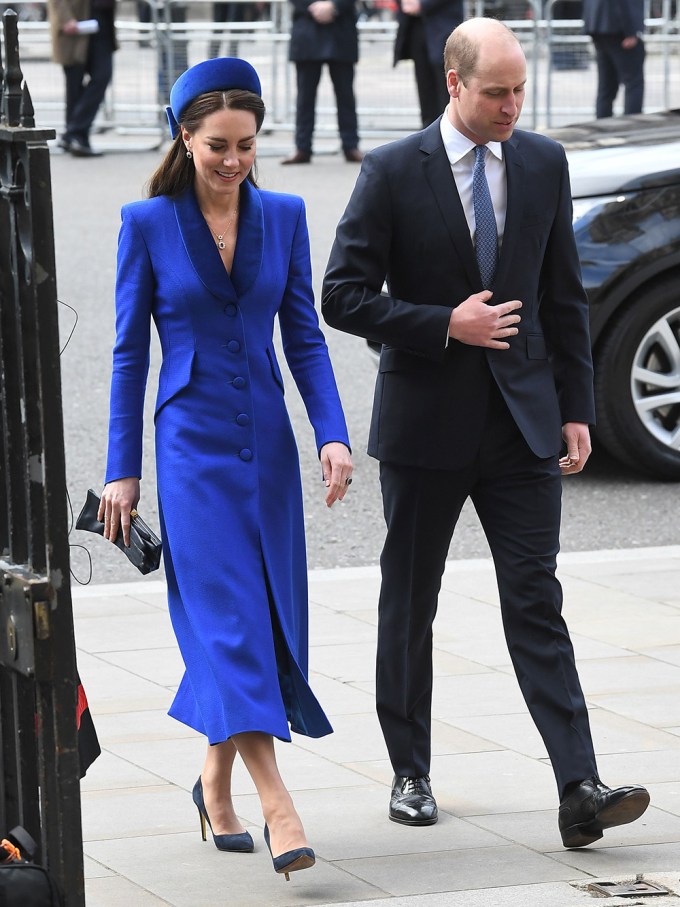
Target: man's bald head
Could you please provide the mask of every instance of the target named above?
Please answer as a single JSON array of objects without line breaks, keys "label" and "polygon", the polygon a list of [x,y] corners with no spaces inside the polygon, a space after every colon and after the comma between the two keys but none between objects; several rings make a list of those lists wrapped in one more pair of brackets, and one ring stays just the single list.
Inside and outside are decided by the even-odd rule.
[{"label": "man's bald head", "polygon": [[475,74],[481,47],[491,42],[498,45],[500,51],[504,43],[520,46],[515,34],[503,23],[493,18],[475,17],[467,20],[460,24],[451,34],[447,40],[444,53],[444,65],[446,71],[455,70],[460,80],[465,83]]}]

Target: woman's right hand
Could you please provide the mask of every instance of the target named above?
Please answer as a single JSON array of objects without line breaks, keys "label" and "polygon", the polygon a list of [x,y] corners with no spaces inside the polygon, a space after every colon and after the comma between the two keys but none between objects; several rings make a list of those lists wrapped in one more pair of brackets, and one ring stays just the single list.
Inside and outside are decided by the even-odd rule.
[{"label": "woman's right hand", "polygon": [[104,537],[114,543],[122,527],[124,544],[129,547],[130,525],[130,512],[136,508],[140,498],[140,480],[136,477],[128,477],[113,481],[105,485],[101,498],[98,514],[98,519],[104,523]]}]

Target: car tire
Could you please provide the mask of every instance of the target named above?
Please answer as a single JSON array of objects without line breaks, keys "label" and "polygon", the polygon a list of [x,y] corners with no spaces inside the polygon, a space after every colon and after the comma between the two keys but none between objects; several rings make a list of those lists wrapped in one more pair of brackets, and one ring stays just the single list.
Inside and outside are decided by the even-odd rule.
[{"label": "car tire", "polygon": [[[637,470],[662,480],[680,481],[680,332],[680,297],[678,279],[676,275],[658,280],[644,288],[631,304],[615,319],[598,346],[595,365],[595,390],[597,417],[596,437],[614,457]],[[658,396],[660,405],[651,407],[647,401]]]}]

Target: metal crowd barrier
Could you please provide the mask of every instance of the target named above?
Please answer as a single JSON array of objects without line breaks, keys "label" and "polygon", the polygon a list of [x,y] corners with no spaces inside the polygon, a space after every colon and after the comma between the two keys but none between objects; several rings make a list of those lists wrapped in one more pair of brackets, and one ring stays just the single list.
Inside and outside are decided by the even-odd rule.
[{"label": "metal crowd barrier", "polygon": [[[264,127],[272,132],[293,130],[295,103],[295,70],[288,60],[291,5],[284,0],[118,0],[116,24],[120,50],[115,54],[113,83],[96,123],[96,129],[125,137],[130,148],[138,135],[155,148],[167,137],[165,110],[169,85],[186,66],[219,54],[244,56],[254,64],[261,76],[268,114]],[[528,89],[521,123],[526,128],[544,128],[593,118],[597,77],[590,38],[582,33],[581,0],[468,0],[469,14],[498,14],[516,32],[526,52],[529,66]],[[419,128],[419,114],[415,82],[410,60],[392,66],[395,33],[394,0],[361,0],[359,21],[360,59],[356,69],[355,87],[361,136],[388,137]],[[646,0],[645,111],[680,107],[680,23],[677,0]],[[40,19],[46,0],[17,0],[25,71],[30,79],[38,122],[60,129],[63,125],[64,87],[60,67],[50,61],[51,48],[48,24]],[[319,88],[316,134],[335,137],[337,131],[334,96],[328,75],[324,74]]]}]

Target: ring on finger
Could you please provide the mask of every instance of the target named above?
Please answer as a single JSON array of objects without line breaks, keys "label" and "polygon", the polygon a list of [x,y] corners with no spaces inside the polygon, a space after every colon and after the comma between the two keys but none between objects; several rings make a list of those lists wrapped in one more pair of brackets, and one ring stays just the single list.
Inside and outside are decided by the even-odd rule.
[{"label": "ring on finger", "polygon": [[345,480],[345,485],[348,486],[352,484],[352,477],[347,477]]}]

